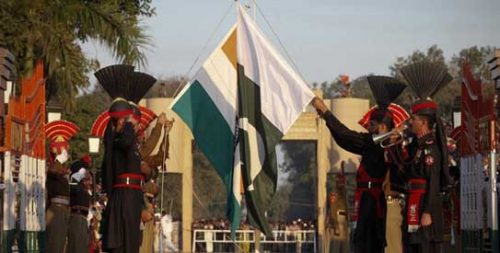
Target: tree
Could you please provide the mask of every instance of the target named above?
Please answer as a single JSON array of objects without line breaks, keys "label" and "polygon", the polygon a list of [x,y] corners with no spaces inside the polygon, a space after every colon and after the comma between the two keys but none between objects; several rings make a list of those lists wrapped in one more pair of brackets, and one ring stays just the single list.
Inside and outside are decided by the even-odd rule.
[{"label": "tree", "polygon": [[[84,94],[76,98],[74,102],[79,111],[78,113],[65,112],[62,118],[74,123],[80,127],[80,132],[71,141],[71,157],[74,159],[79,159],[83,155],[88,153],[88,138],[90,134],[90,130],[95,119],[103,112],[107,110],[111,101],[108,95],[104,92],[100,86],[97,86],[93,92]],[[99,168],[101,164],[103,152],[101,152],[97,155],[93,155],[93,163],[94,167]],[[99,150],[103,150],[102,144]]]},{"label": "tree", "polygon": [[283,185],[278,186],[278,188],[276,192],[270,207],[268,211],[268,216],[269,220],[274,221],[283,221],[287,220],[287,215],[289,212],[290,207],[290,203],[289,199],[292,193],[293,187],[291,183],[288,182]]},{"label": "tree", "polygon": [[472,68],[472,72],[477,74],[482,80],[487,81],[491,81],[491,74],[487,62],[489,60],[488,58],[495,49],[494,47],[488,46],[476,47],[478,46],[473,46],[473,47],[462,49],[459,53],[454,55],[451,59],[450,64],[450,68],[456,76],[461,76],[462,72],[462,68],[463,64],[467,62]]},{"label": "tree", "polygon": [[216,218],[225,218],[227,197],[226,188],[224,184],[214,168],[200,150],[196,148],[193,158],[193,189],[194,193],[193,210],[193,218],[198,219],[203,218],[207,219]]},{"label": "tree", "polygon": [[28,0],[3,0],[0,6],[0,44],[8,49],[15,55],[17,72],[19,77],[25,76],[31,72],[36,61],[42,60],[46,66],[48,96],[58,93],[66,109],[74,107],[73,99],[77,94],[79,89],[89,86],[88,73],[99,67],[98,61],[87,58],[83,53],[79,43],[93,39],[110,49],[117,60],[122,63],[143,65],[147,62],[141,49],[149,44],[148,37],[139,23],[139,17],[154,15],[154,10],[150,5],[151,0],[98,0],[69,0],[63,1],[41,0],[36,1]]},{"label": "tree", "polygon": [[490,96],[495,92],[494,86],[494,82],[491,78],[491,72],[489,69],[487,62],[492,52],[494,52],[495,48],[490,46],[484,46],[480,47],[475,46],[463,49],[456,55],[451,58],[450,64],[450,68],[454,76],[458,77],[462,77],[462,67],[465,63],[469,64],[473,72],[477,77],[481,79],[484,87],[483,91],[483,95]]},{"label": "tree", "polygon": [[[439,101],[441,114],[445,119],[450,120],[455,100],[455,98],[461,94],[462,66],[465,62],[469,63],[474,71],[485,83],[485,93],[490,95],[493,91],[493,87],[490,74],[487,65],[487,58],[494,48],[489,46],[479,47],[475,46],[461,50],[459,53],[454,55],[448,63],[445,58],[441,49],[437,45],[432,45],[425,53],[419,50],[415,51],[407,57],[398,57],[396,63],[389,67],[393,76],[402,79],[399,70],[402,66],[426,60],[428,61],[441,63],[447,65],[450,73],[453,77],[453,80],[436,94],[434,100]],[[407,88],[396,102],[408,108],[412,102],[416,99],[411,90]]]},{"label": "tree", "polygon": [[185,77],[181,76],[174,76],[172,77],[164,78],[157,81],[155,85],[151,88],[145,96],[145,98],[162,97],[175,97],[182,89],[186,84],[187,82]]},{"label": "tree", "polygon": [[[323,99],[330,99],[340,97],[342,96],[342,91],[345,87],[340,79],[337,79],[329,83],[325,81],[319,84],[317,83],[312,83],[313,89],[320,89],[323,93]],[[366,98],[371,99],[371,92],[367,83],[366,76],[360,76],[350,82],[351,92],[352,97],[359,98]]]},{"label": "tree", "polygon": [[419,50],[414,51],[413,53],[408,56],[404,57],[398,57],[393,65],[389,67],[390,71],[390,75],[398,78],[402,78],[399,71],[401,67],[405,66],[409,64],[423,61],[427,61],[445,64],[445,58],[442,50],[437,45],[433,45],[427,49],[425,53]]},{"label": "tree", "polygon": [[286,196],[286,201],[282,202],[285,206],[288,206],[286,210],[281,210],[272,205],[276,209],[271,209],[270,212],[281,218],[286,217],[286,221],[297,218],[314,218],[314,206],[315,202],[314,198],[316,190],[316,173],[317,169],[316,154],[316,147],[315,143],[299,141],[287,142],[281,145],[281,149],[284,153],[284,162],[280,165],[280,169],[279,173],[284,173],[288,175],[287,181],[282,189],[278,189],[275,199],[283,195],[280,191],[291,193]]}]

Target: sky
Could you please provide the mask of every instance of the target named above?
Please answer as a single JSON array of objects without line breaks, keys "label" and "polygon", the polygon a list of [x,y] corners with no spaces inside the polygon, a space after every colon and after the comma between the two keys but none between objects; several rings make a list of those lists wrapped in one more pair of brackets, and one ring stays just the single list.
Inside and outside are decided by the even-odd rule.
[{"label": "sky", "polygon": [[[389,66],[395,62],[398,56],[407,56],[417,49],[424,50],[435,44],[441,48],[448,60],[462,49],[471,46],[493,46],[500,47],[500,0],[300,0],[256,0],[258,5],[264,16],[258,12],[256,18],[258,24],[279,50],[287,52],[301,74],[309,83],[335,80],[339,74],[346,74],[353,78],[370,73],[377,74],[389,74]],[[144,71],[161,78],[177,75],[185,75],[192,76],[205,57],[209,54],[236,20],[236,11],[233,0],[153,0],[156,16],[143,20],[153,44],[146,52],[148,63]],[[90,42],[83,45],[84,52],[90,57],[99,59],[102,66],[116,63],[108,51],[95,42]],[[251,1],[240,1],[245,5]],[[279,40],[283,43],[284,49],[280,46]],[[267,25],[266,18],[272,28]],[[278,35],[279,41],[273,31]]]}]

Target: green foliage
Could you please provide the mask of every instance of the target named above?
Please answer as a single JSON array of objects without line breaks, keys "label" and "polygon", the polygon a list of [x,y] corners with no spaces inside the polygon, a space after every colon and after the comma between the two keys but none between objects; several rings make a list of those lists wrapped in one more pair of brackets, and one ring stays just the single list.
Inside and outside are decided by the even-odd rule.
[{"label": "green foliage", "polygon": [[80,89],[89,86],[88,73],[100,66],[95,60],[88,59],[81,50],[80,43],[93,39],[110,49],[118,61],[129,64],[145,64],[146,60],[141,49],[149,44],[149,40],[143,29],[139,24],[139,17],[153,15],[155,10],[150,7],[151,0],[137,1],[126,1],[102,0],[98,1],[78,0],[55,1],[51,0],[3,0],[0,6],[0,44],[7,48],[15,55],[17,72],[19,77],[25,76],[31,72],[36,61],[42,60],[46,68],[47,76],[48,96],[54,95],[56,90],[67,110],[74,107],[73,99]]},{"label": "green foliage", "polygon": [[451,70],[455,76],[459,76],[463,73],[461,67],[466,61],[471,65],[472,71],[478,75],[481,79],[487,81],[491,81],[491,74],[487,63],[489,55],[496,49],[490,46],[479,47],[474,46],[473,47],[462,49],[458,54],[453,56],[450,62]]},{"label": "green foliage", "polygon": [[281,218],[282,220],[290,220],[298,218],[309,218],[313,219],[315,214],[314,210],[316,191],[316,172],[317,168],[316,153],[316,145],[312,142],[295,141],[291,142],[283,142],[280,149],[284,152],[284,160],[280,167],[280,173],[287,173],[287,180],[284,185],[279,188],[273,201],[279,201],[280,205],[273,204],[268,212],[275,216],[270,218]]},{"label": "green foliage", "polygon": [[268,211],[268,216],[269,220],[274,221],[283,221],[287,220],[287,216],[291,205],[289,199],[292,193],[293,187],[292,185],[287,183],[278,187],[270,207]]},{"label": "green foliage", "polygon": [[399,71],[401,67],[409,64],[423,61],[427,61],[445,64],[445,58],[443,54],[443,50],[438,47],[437,45],[433,45],[426,50],[426,53],[419,50],[414,51],[413,53],[408,56],[404,57],[398,57],[393,65],[389,67],[390,71],[390,75],[398,78],[402,78]]},{"label": "green foliage", "polygon": [[[485,84],[486,89],[485,94],[492,92],[491,77],[486,62],[488,56],[494,49],[489,46],[479,48],[475,46],[469,48],[463,49],[452,57],[450,61],[446,61],[442,51],[436,44],[427,49],[426,53],[418,50],[406,57],[398,57],[396,63],[389,67],[391,74],[397,78],[402,78],[398,70],[403,66],[413,63],[426,60],[427,61],[442,63],[447,65],[450,73],[454,78],[451,83],[446,86],[436,94],[434,99],[439,102],[441,114],[446,120],[451,120],[451,115],[456,96],[461,96],[462,67],[465,62],[469,62],[472,69]],[[400,97],[397,102],[402,105],[408,108],[415,98],[412,93],[411,89],[407,88]]]},{"label": "green foliage", "polygon": [[193,219],[201,219],[224,218],[226,211],[226,200],[227,198],[225,185],[224,184],[214,168],[200,150],[196,149],[193,158],[193,189],[194,193],[193,206]]},{"label": "green foliage", "polygon": [[[167,213],[171,214],[174,219],[178,220],[182,219],[182,174],[176,173],[165,173],[163,181],[163,204],[162,211],[166,211]],[[154,211],[160,212],[161,206],[162,204],[159,196],[156,200],[157,209]],[[161,173],[157,179],[158,185],[161,185]]]},{"label": "green foliage", "polygon": [[[78,110],[78,113],[73,113],[65,112],[62,118],[74,123],[80,127],[80,131],[77,136],[74,137],[71,142],[71,157],[74,159],[78,159],[83,155],[88,153],[88,138],[90,135],[90,130],[94,121],[102,112],[106,111],[111,102],[109,97],[99,86],[91,93],[82,95],[74,100],[75,106]],[[98,168],[101,164],[103,152],[103,147],[101,142],[100,153],[97,155],[93,155],[94,166]]]}]

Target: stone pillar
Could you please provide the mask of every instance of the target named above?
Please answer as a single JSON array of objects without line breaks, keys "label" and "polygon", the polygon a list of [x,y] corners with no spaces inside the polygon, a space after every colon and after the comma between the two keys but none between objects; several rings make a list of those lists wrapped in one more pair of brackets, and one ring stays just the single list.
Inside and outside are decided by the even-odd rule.
[{"label": "stone pillar", "polygon": [[[324,239],[327,190],[327,173],[331,171],[334,172],[340,172],[340,163],[345,160],[346,166],[345,165],[346,173],[351,172],[355,172],[359,163],[359,156],[355,155],[344,150],[336,144],[327,127],[324,120],[318,118],[317,125],[317,197],[316,195],[317,205],[318,245],[319,252],[323,252],[327,242]],[[369,101],[365,99],[349,98],[336,98],[338,99],[325,100],[325,104],[329,107],[334,115],[344,124],[349,128],[356,131],[363,131],[364,129],[357,123],[369,108]]]},{"label": "stone pillar", "polygon": [[[331,111],[342,123],[352,130],[360,132],[366,132],[366,130],[357,123],[369,109],[369,102],[367,99],[351,98],[338,98],[331,100]],[[359,162],[360,157],[345,150],[340,147],[337,144],[330,135],[330,139],[332,140],[331,159],[332,168],[333,172],[340,172],[340,165],[342,161],[345,161],[345,173],[351,173],[356,172]],[[329,130],[325,127],[326,131]]]}]

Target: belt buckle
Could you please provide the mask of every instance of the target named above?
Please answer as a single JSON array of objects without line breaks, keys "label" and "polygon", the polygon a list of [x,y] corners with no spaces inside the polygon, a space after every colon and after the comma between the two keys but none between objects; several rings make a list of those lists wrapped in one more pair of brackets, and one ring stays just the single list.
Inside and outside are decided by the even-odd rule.
[{"label": "belt buckle", "polygon": [[372,183],[370,180],[368,183],[368,188],[371,189],[372,187]]},{"label": "belt buckle", "polygon": [[128,177],[126,177],[126,184],[129,185],[130,183],[130,178]]}]

